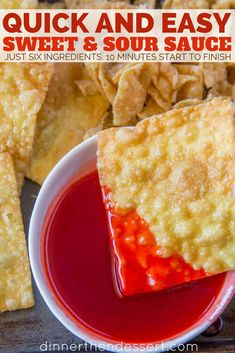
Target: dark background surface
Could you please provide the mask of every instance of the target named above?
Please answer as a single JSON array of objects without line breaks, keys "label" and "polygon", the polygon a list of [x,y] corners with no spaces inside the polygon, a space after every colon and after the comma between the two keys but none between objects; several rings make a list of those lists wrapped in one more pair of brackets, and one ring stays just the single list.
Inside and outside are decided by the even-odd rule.
[{"label": "dark background surface", "polygon": [[[40,345],[46,342],[50,343],[67,344],[69,345],[73,343],[78,345],[84,342],[73,335],[66,329],[59,322],[52,314],[47,307],[34,284],[34,290],[36,302],[35,307],[31,309],[12,312],[8,312],[0,314],[0,353],[36,353],[40,352]],[[235,352],[235,297],[223,315],[224,325],[222,332],[214,337],[205,337],[199,336],[194,342],[198,344],[200,353],[211,352],[219,352],[224,353]],[[23,214],[26,232],[27,235],[30,217],[39,189],[37,185],[27,180],[23,189],[22,196]],[[83,349],[79,351],[85,351],[86,346]],[[64,352],[66,351],[64,347]]]}]

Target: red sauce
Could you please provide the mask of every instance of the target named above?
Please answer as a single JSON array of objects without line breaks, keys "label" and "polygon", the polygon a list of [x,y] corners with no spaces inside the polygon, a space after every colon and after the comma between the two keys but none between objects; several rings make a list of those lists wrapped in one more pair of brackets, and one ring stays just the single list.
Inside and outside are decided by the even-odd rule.
[{"label": "red sauce", "polygon": [[74,318],[92,331],[104,337],[119,341],[137,343],[156,342],[174,336],[193,325],[208,309],[212,305],[220,290],[225,278],[225,274],[213,276],[166,291],[157,292],[149,295],[143,295],[124,298],[117,295],[113,278],[108,229],[97,172],[96,171],[74,181],[63,190],[51,206],[44,228],[44,241],[42,249],[42,254],[49,281],[61,306],[71,314]]},{"label": "red sauce", "polygon": [[156,242],[154,236],[149,229],[148,225],[134,210],[127,213],[123,213],[115,207],[109,199],[109,191],[104,187],[103,197],[109,223],[109,232],[114,255],[115,271],[119,290],[122,295],[131,295],[162,290],[187,282],[206,277],[208,274],[203,270],[194,270],[193,267],[186,263],[182,257],[176,255],[166,258],[161,257],[161,249]]}]

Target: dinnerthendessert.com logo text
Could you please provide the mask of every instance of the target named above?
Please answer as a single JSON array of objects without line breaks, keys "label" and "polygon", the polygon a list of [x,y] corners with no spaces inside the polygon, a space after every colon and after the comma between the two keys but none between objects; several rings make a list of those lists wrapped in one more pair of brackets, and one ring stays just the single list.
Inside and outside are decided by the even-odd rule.
[{"label": "dinnerthendessert.com logo text", "polygon": [[198,352],[200,347],[195,343],[189,343],[185,344],[173,345],[167,346],[164,342],[157,344],[128,344],[121,342],[118,344],[97,344],[96,346],[85,343],[78,343],[80,344],[73,343],[69,344],[65,343],[59,343],[44,341],[40,346],[40,351],[43,352],[97,352],[112,351],[135,352],[153,352],[157,350],[164,352]]}]

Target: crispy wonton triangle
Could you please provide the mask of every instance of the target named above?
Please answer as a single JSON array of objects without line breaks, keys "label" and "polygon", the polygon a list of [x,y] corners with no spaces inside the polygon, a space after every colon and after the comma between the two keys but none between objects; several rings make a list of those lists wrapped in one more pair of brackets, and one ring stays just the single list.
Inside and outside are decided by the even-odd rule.
[{"label": "crispy wonton triangle", "polygon": [[30,154],[32,149],[37,115],[45,98],[53,71],[53,66],[50,64],[32,63],[0,63],[0,148],[0,152],[8,152],[12,155],[15,168],[17,181],[19,190],[21,190],[26,169]]},{"label": "crispy wonton triangle", "polygon": [[196,270],[202,269],[209,274],[214,274],[225,271],[235,269],[235,201],[232,194],[233,187],[235,183],[235,136],[234,113],[231,100],[222,98],[216,98],[206,103],[175,110],[141,121],[134,129],[122,128],[110,129],[99,133],[98,142],[98,167],[101,185],[109,191],[108,197],[115,207],[125,214],[134,211],[147,223],[164,257],[168,257],[176,254],[182,258]]},{"label": "crispy wonton triangle", "polygon": [[83,64],[75,63],[70,63],[66,64],[55,64],[55,72],[51,81],[46,99],[40,112],[38,115],[37,128],[33,152],[29,165],[27,173],[28,177],[37,183],[42,184],[47,175],[55,165],[64,155],[81,142],[88,131],[95,128],[100,127],[101,122],[104,120],[104,116],[108,109],[109,103],[102,93],[100,93],[95,84],[90,78]]},{"label": "crispy wonton triangle", "polygon": [[20,201],[18,195],[15,173],[11,156],[7,153],[0,153],[0,274],[0,311],[13,310],[25,308],[28,308],[34,305],[34,302],[31,283],[31,278],[24,231],[20,207]]}]

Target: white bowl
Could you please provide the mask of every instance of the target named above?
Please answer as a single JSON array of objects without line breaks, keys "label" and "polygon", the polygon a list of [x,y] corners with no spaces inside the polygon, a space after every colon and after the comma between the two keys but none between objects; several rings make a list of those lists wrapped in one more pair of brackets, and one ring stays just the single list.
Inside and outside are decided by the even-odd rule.
[{"label": "white bowl", "polygon": [[[63,158],[56,166],[49,175],[43,185],[39,194],[32,214],[29,231],[29,254],[33,275],[39,290],[46,303],[51,311],[64,326],[75,335],[80,338],[93,345],[104,348],[110,351],[117,352],[130,351],[130,345],[125,350],[125,346],[118,345],[118,342],[103,338],[90,331],[67,315],[59,305],[47,283],[42,264],[41,253],[40,254],[43,223],[49,207],[54,198],[60,191],[72,178],[80,173],[83,174],[88,172],[94,170],[96,163],[97,137],[93,136],[76,147]],[[173,347],[191,340],[202,332],[215,321],[218,316],[222,313],[230,301],[235,290],[235,272],[230,272],[227,275],[223,286],[216,300],[206,314],[194,325],[170,341],[164,342],[164,346],[159,345],[151,349],[147,346],[140,351],[150,351],[159,352],[166,351]],[[132,346],[131,351],[135,351],[136,347]]]}]

